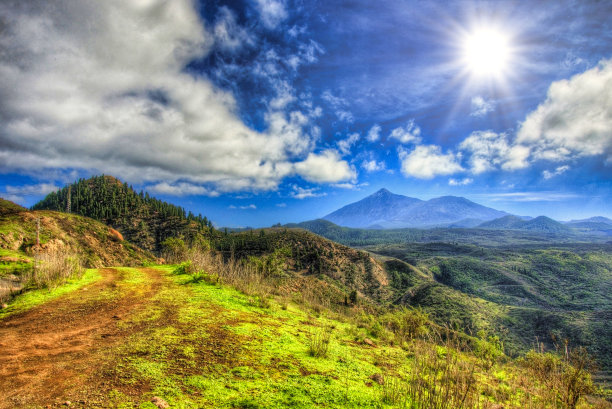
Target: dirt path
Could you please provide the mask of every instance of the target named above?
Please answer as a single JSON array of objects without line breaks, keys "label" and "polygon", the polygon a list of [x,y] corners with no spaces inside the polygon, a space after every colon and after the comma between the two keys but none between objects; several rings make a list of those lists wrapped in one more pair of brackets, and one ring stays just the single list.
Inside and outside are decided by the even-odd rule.
[{"label": "dirt path", "polygon": [[119,323],[122,319],[139,310],[159,289],[164,281],[159,271],[152,269],[139,269],[149,277],[145,282],[134,285],[122,285],[124,271],[113,269],[101,269],[103,278],[97,282],[68,295],[0,321],[0,409],[20,407],[42,407],[59,405],[65,397],[65,391],[79,388],[83,380],[95,374],[97,357],[100,350],[122,339],[129,334]]}]

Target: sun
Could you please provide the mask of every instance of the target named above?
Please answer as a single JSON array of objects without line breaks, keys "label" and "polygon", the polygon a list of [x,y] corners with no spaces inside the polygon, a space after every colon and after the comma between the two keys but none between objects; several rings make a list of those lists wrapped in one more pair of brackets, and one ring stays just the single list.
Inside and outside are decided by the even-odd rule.
[{"label": "sun", "polygon": [[493,27],[481,27],[465,34],[462,43],[462,63],[467,71],[474,77],[481,78],[503,78],[507,73],[513,52],[510,37],[502,31]]}]

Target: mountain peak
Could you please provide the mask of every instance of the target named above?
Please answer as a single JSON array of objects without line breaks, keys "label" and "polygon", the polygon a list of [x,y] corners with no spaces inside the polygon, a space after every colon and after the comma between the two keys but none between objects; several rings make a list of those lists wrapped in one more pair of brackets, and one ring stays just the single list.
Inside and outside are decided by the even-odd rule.
[{"label": "mountain peak", "polygon": [[378,190],[374,195],[384,195],[393,194],[389,190],[385,188],[382,188]]},{"label": "mountain peak", "polygon": [[452,196],[446,196],[433,199],[426,202],[418,199],[392,193],[384,187],[375,193],[357,202],[348,205],[322,218],[341,226],[363,228],[392,228],[438,226],[449,225],[463,220],[470,219],[470,224],[475,225],[487,220],[491,220],[506,215],[507,213],[482,206],[462,197]]}]

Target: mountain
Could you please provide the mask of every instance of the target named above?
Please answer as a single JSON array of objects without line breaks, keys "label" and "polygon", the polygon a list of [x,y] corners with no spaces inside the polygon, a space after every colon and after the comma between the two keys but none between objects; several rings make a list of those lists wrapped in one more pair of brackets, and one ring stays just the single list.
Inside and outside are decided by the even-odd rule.
[{"label": "mountain", "polygon": [[399,214],[407,209],[411,209],[424,202],[418,199],[395,194],[383,188],[371,195],[357,202],[345,206],[323,217],[323,219],[330,221],[338,225],[343,226],[361,228],[366,228],[376,225],[385,226]]},{"label": "mountain", "polygon": [[100,221],[116,229],[129,241],[148,251],[159,253],[165,239],[171,237],[178,237],[188,242],[192,242],[212,231],[212,224],[207,218],[200,215],[196,216],[182,208],[154,198],[143,192],[138,193],[130,186],[111,176],[102,175],[85,180],[80,180],[46,196],[43,200],[33,206],[33,210],[47,210],[66,211],[70,206],[70,212]]},{"label": "mountain", "polygon": [[516,216],[510,216],[506,216],[483,223],[477,227],[479,228],[496,229],[524,230],[529,231],[547,233],[571,233],[571,230],[566,226],[556,221],[545,216],[541,216],[528,220],[524,220]]},{"label": "mountain", "polygon": [[596,216],[589,218],[576,220],[572,220],[568,222],[565,223],[567,224],[588,223],[598,223],[607,225],[612,226],[612,219],[607,218],[602,216]]},{"label": "mountain", "polygon": [[[446,196],[425,201],[391,193],[386,189],[382,189],[377,192],[357,202],[350,204],[323,217],[324,219],[342,226],[358,228],[394,228],[417,227],[433,227],[454,225],[458,227],[471,227],[475,225],[475,219],[481,222],[505,216],[507,213],[480,205],[462,197]],[[469,226],[464,225],[467,220]]]},{"label": "mountain", "polygon": [[483,223],[478,226],[479,228],[502,229],[520,229],[521,226],[525,224],[524,220],[517,216],[510,215],[499,218]]}]

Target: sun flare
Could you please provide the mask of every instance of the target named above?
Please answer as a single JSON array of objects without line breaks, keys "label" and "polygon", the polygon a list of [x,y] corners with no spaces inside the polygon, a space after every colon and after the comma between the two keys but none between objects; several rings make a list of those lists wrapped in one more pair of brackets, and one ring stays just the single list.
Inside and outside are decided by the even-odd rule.
[{"label": "sun flare", "polygon": [[473,76],[480,77],[502,77],[507,70],[512,54],[512,49],[509,36],[499,30],[492,28],[480,28],[469,33],[465,36],[462,49],[463,63],[467,69]]}]

